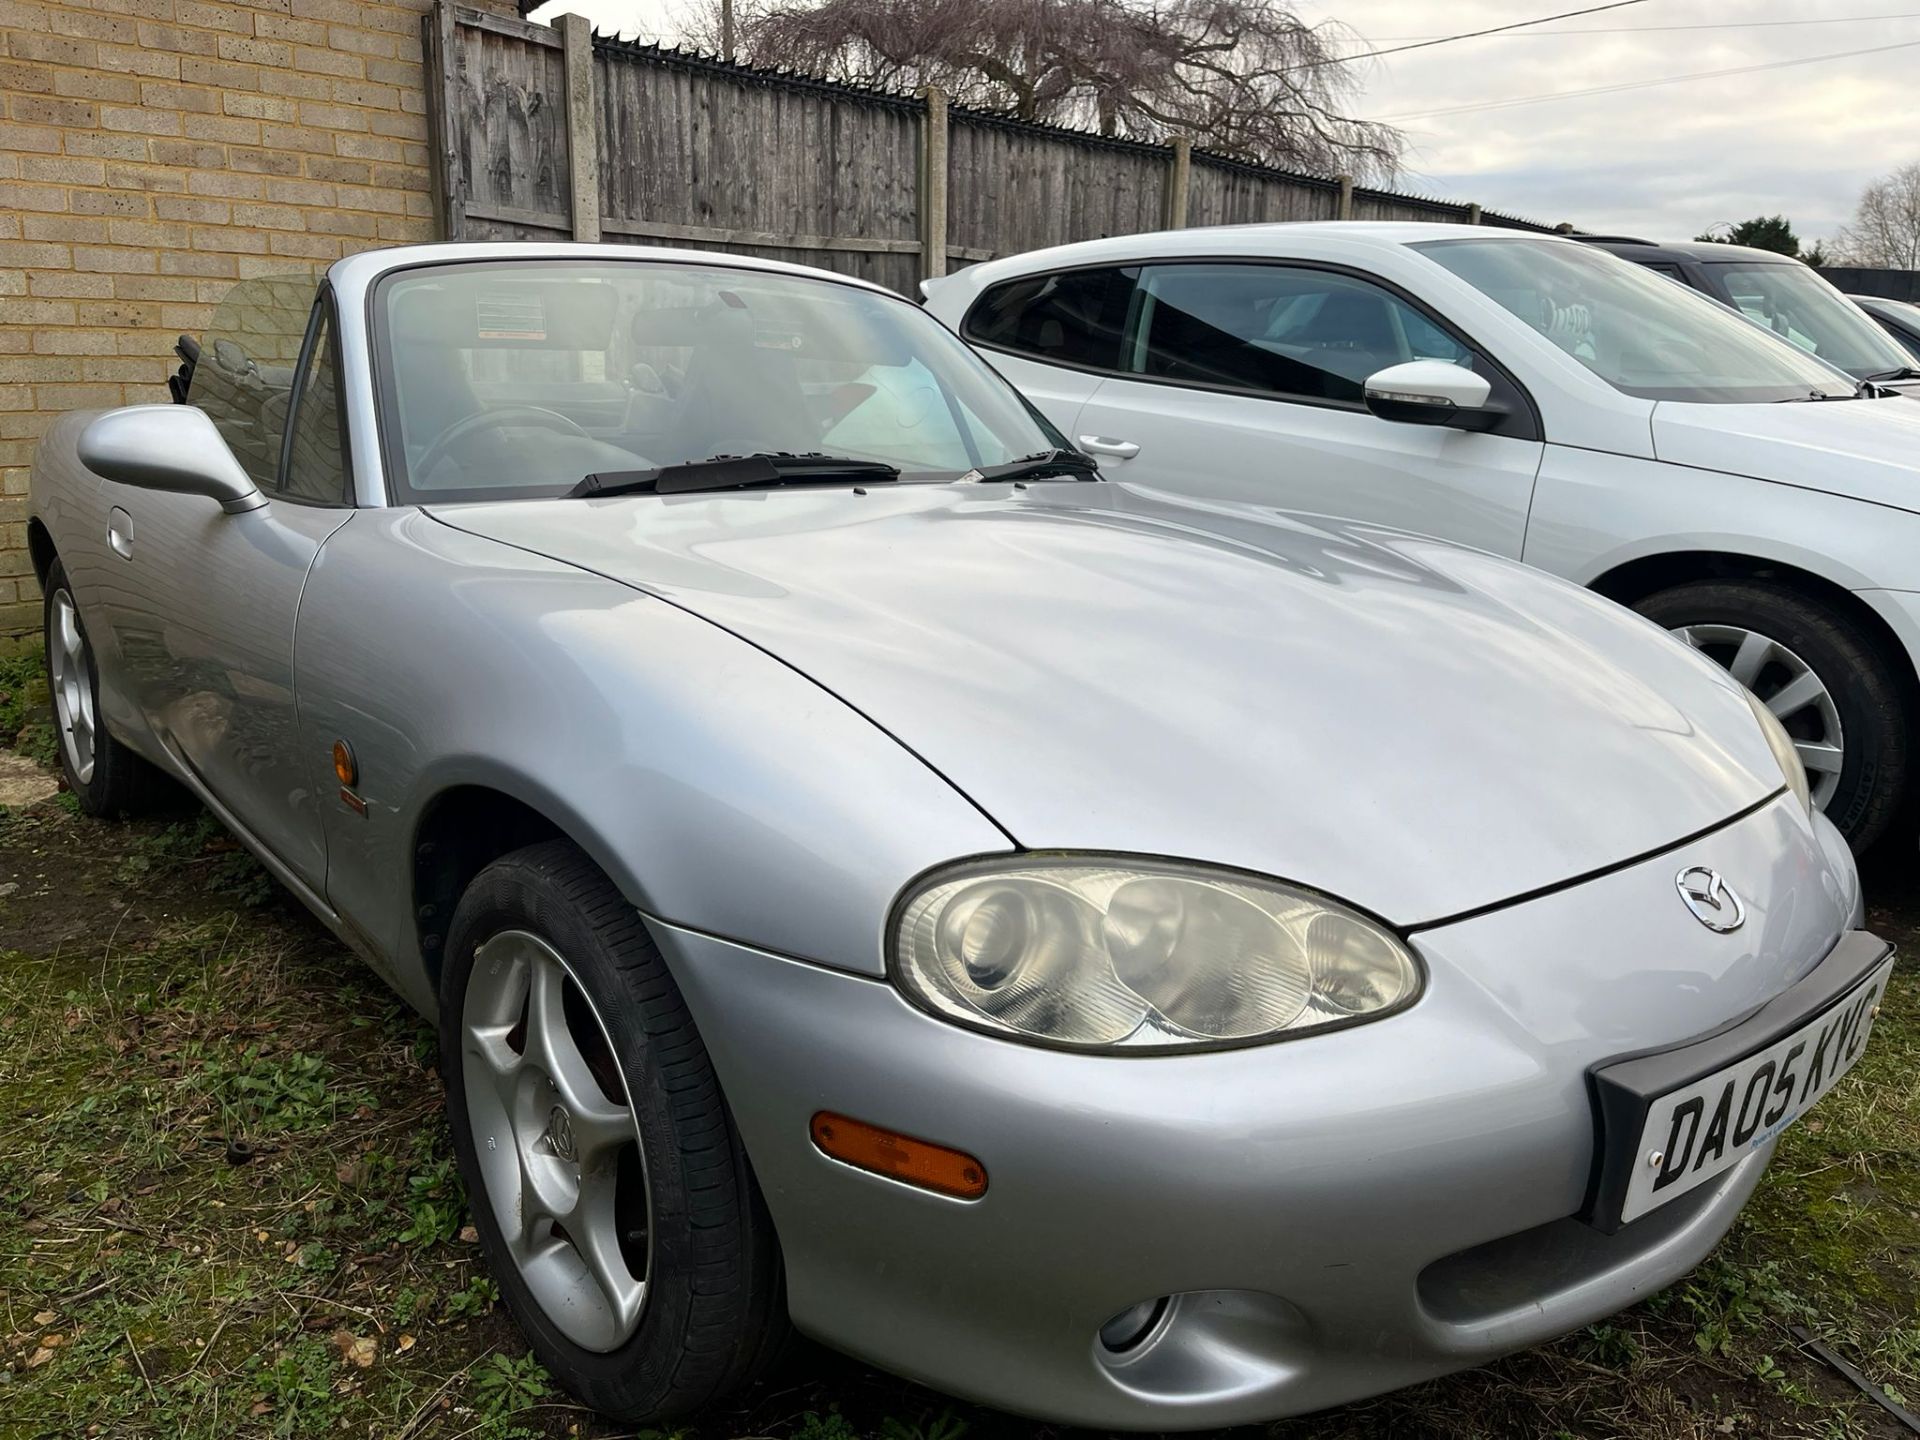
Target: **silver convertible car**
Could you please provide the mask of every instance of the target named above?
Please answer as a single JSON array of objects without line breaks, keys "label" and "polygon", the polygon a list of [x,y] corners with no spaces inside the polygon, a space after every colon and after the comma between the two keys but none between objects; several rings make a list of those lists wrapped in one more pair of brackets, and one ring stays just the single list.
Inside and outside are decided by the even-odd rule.
[{"label": "silver convertible car", "polygon": [[1621,607],[1503,559],[1395,533],[1110,483],[945,328],[903,299],[860,281],[710,252],[484,244],[361,253],[312,281],[241,284],[182,367],[175,404],[62,417],[38,449],[29,519],[68,783],[90,813],[128,810],[168,776],[206,803],[333,931],[439,1027],[453,1138],[485,1254],[536,1354],[584,1402],[634,1422],[687,1413],[740,1388],[792,1327],[904,1376],[1025,1414],[1121,1428],[1189,1429],[1318,1409],[1457,1369],[1594,1321],[1683,1274],[1714,1246],[1758,1184],[1778,1136],[1860,1055],[1892,960],[1866,931],[1856,871],[1776,721],[1724,672]]}]

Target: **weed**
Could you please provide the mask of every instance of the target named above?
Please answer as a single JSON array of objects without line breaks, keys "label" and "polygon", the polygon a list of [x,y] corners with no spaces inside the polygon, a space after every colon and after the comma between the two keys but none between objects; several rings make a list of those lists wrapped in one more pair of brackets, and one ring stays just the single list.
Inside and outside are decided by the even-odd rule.
[{"label": "weed", "polygon": [[270,1407],[273,1435],[280,1437],[293,1437],[320,1433],[334,1428],[343,1409],[334,1391],[337,1357],[325,1341],[313,1338],[300,1339],[280,1350],[270,1361],[258,1362],[261,1397],[258,1403]]},{"label": "weed", "polygon": [[1641,1346],[1632,1331],[1617,1324],[1604,1322],[1589,1326],[1584,1333],[1585,1352],[1593,1362],[1614,1369],[1629,1370],[1642,1355]]},{"label": "weed", "polygon": [[368,1100],[365,1095],[340,1096],[330,1085],[330,1067],[321,1056],[298,1051],[284,1056],[265,1054],[259,1045],[250,1045],[232,1058],[216,1054],[206,1057],[192,1083],[203,1089],[218,1107],[228,1134],[258,1136],[318,1128],[336,1118],[343,1107],[350,1111]]},{"label": "weed", "polygon": [[474,1407],[480,1421],[478,1433],[492,1440],[520,1440],[535,1433],[516,1424],[527,1409],[537,1405],[551,1390],[549,1375],[532,1355],[512,1357],[497,1353],[490,1356],[472,1372],[471,1382]]},{"label": "weed", "polygon": [[408,1223],[397,1236],[402,1243],[432,1245],[453,1240],[462,1228],[466,1213],[465,1195],[452,1157],[442,1157],[408,1177],[406,1205]]},{"label": "weed", "polygon": [[968,1431],[967,1421],[950,1408],[924,1416],[917,1422],[906,1422],[892,1416],[883,1418],[879,1431],[881,1440],[960,1440]]},{"label": "weed", "polygon": [[207,893],[226,898],[250,908],[265,904],[278,893],[270,876],[208,812],[203,812],[136,837],[126,850],[114,878],[123,885],[133,885],[149,878],[184,879],[190,872]]},{"label": "weed", "polygon": [[841,1413],[838,1403],[829,1405],[825,1412],[809,1411],[803,1414],[789,1440],[861,1440],[858,1432]]},{"label": "weed", "polygon": [[37,643],[30,643],[9,656],[0,657],[0,745],[50,768],[58,762],[58,745],[47,698],[44,652]]},{"label": "weed", "polygon": [[445,1304],[445,1315],[452,1319],[470,1318],[488,1312],[500,1300],[500,1292],[495,1280],[483,1274],[474,1276],[465,1288],[450,1295]]}]

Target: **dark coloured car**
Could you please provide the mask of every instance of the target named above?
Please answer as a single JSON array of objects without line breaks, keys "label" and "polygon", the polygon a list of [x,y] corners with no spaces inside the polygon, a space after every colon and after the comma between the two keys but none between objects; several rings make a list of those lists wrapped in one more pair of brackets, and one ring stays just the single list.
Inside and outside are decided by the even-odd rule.
[{"label": "dark coloured car", "polygon": [[1914,357],[1869,315],[1802,261],[1773,251],[1712,242],[1663,243],[1618,236],[1575,237],[1665,275],[1713,297],[1859,379],[1908,387],[1920,398],[1920,373]]},{"label": "dark coloured car", "polygon": [[1908,301],[1875,296],[1849,295],[1849,299],[1864,311],[1913,357],[1916,362],[1920,362],[1920,306]]}]

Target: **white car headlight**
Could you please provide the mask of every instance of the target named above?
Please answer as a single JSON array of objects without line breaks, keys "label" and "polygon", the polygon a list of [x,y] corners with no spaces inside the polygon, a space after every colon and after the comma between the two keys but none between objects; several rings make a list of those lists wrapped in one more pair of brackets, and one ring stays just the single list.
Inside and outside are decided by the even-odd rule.
[{"label": "white car headlight", "polygon": [[898,984],[924,1008],[964,1025],[1062,1048],[1134,1052],[1246,1044],[1379,1018],[1411,1004],[1420,989],[1420,967],[1404,944],[1382,925],[1329,900],[1280,882],[1172,862],[1101,856],[1025,856],[970,862],[929,876],[896,910],[891,967]]},{"label": "white car headlight", "polygon": [[1757,696],[1747,691],[1746,698],[1782,771],[1788,787],[1811,817],[1814,812],[1809,779],[1794,742],[1780,721]]}]

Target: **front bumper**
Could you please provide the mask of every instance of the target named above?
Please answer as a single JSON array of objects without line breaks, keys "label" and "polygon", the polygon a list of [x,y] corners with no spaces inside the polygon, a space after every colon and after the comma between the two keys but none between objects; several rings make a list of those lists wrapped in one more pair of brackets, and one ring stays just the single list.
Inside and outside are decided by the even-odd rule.
[{"label": "front bumper", "polygon": [[[1187,1056],[1101,1057],[1027,1047],[944,1024],[906,1003],[892,987],[657,924],[654,928],[710,1050],[783,1244],[791,1314],[803,1332],[893,1371],[981,1402],[1070,1423],[1160,1429],[1211,1427],[1304,1412],[1409,1384],[1550,1338],[1617,1311],[1686,1272],[1720,1239],[1760,1179],[1772,1147],[1611,1237],[1579,1222],[1596,1162],[1589,1068],[1611,1058],[1686,1041],[1736,1022],[1805,975],[1835,944],[1858,910],[1844,850],[1782,799],[1709,836],[1597,880],[1412,937],[1431,975],[1416,1007],[1380,1023],[1258,1048]],[[812,1147],[808,1120],[824,1108],[965,1150],[984,1161],[991,1184],[979,1202],[952,1201],[834,1162]],[[1728,936],[1698,926],[1675,896],[1674,874],[1692,864],[1713,864],[1748,898],[1748,925]],[[1130,1305],[1175,1296],[1148,1340],[1118,1357],[1098,1343],[1100,1325]]]}]

